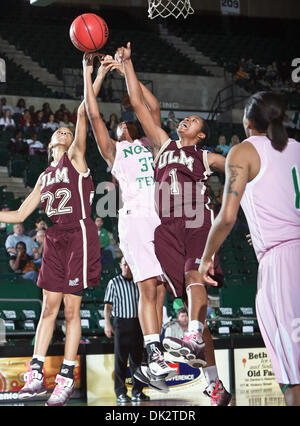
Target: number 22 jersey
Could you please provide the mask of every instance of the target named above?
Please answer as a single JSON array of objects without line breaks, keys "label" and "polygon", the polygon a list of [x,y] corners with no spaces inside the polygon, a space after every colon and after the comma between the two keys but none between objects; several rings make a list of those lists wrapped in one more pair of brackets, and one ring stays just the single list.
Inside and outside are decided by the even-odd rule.
[{"label": "number 22 jersey", "polygon": [[89,170],[85,173],[81,173],[76,170],[69,159],[67,153],[64,153],[58,164],[52,163],[45,171],[41,177],[41,200],[42,206],[50,220],[55,224],[70,224],[87,218],[91,216],[91,205],[94,194],[94,186]]}]

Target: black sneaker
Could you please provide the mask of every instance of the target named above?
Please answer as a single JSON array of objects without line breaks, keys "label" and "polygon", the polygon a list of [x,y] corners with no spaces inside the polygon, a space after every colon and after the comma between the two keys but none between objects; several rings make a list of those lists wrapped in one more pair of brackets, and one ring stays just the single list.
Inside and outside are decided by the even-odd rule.
[{"label": "black sneaker", "polygon": [[138,402],[149,401],[150,399],[150,397],[146,395],[142,392],[137,393],[136,395],[132,395],[131,399],[133,403],[134,402]]},{"label": "black sneaker", "polygon": [[131,402],[131,398],[126,394],[122,394],[118,395],[116,399],[117,403],[123,404],[124,403],[129,403]]}]

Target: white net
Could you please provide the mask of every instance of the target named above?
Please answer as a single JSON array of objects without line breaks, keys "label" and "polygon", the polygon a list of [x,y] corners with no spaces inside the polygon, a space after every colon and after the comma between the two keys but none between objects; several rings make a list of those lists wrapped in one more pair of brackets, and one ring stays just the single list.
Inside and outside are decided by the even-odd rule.
[{"label": "white net", "polygon": [[190,0],[148,0],[148,17],[151,19],[158,17],[166,18],[170,16],[175,16],[173,17],[177,18],[182,15],[185,19],[189,14],[193,14],[194,12],[193,8],[191,7]]}]

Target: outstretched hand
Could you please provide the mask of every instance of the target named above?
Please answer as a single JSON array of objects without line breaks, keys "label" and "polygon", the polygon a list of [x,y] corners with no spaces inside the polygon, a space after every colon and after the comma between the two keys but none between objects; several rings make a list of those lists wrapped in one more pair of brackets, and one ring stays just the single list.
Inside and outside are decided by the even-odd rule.
[{"label": "outstretched hand", "polygon": [[115,59],[118,63],[122,63],[127,60],[130,59],[131,55],[131,43],[129,42],[128,41],[126,47],[122,47],[118,48],[115,55]]},{"label": "outstretched hand", "polygon": [[94,59],[97,55],[98,56],[100,55],[96,53],[84,53],[82,63],[83,65],[83,69],[90,73],[91,75],[93,71],[93,65]]},{"label": "outstretched hand", "polygon": [[123,69],[123,65],[111,56],[110,55],[106,55],[101,63],[101,67],[103,67],[104,68],[106,72],[116,70],[123,78],[125,74]]},{"label": "outstretched hand", "polygon": [[199,270],[201,277],[201,283],[214,287],[218,286],[218,285],[217,281],[213,280],[214,279],[210,276],[214,276],[214,265],[212,260],[205,262],[202,260],[200,265]]}]

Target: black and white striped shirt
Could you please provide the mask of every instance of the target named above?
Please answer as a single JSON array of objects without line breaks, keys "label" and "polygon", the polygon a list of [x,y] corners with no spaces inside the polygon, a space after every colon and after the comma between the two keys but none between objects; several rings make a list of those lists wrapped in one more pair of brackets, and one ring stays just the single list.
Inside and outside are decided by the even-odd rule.
[{"label": "black and white striped shirt", "polygon": [[112,315],[116,318],[124,318],[128,319],[133,318],[138,318],[138,307],[139,293],[137,285],[131,280],[126,279],[120,274],[109,281],[105,294],[104,303],[112,304]]}]

